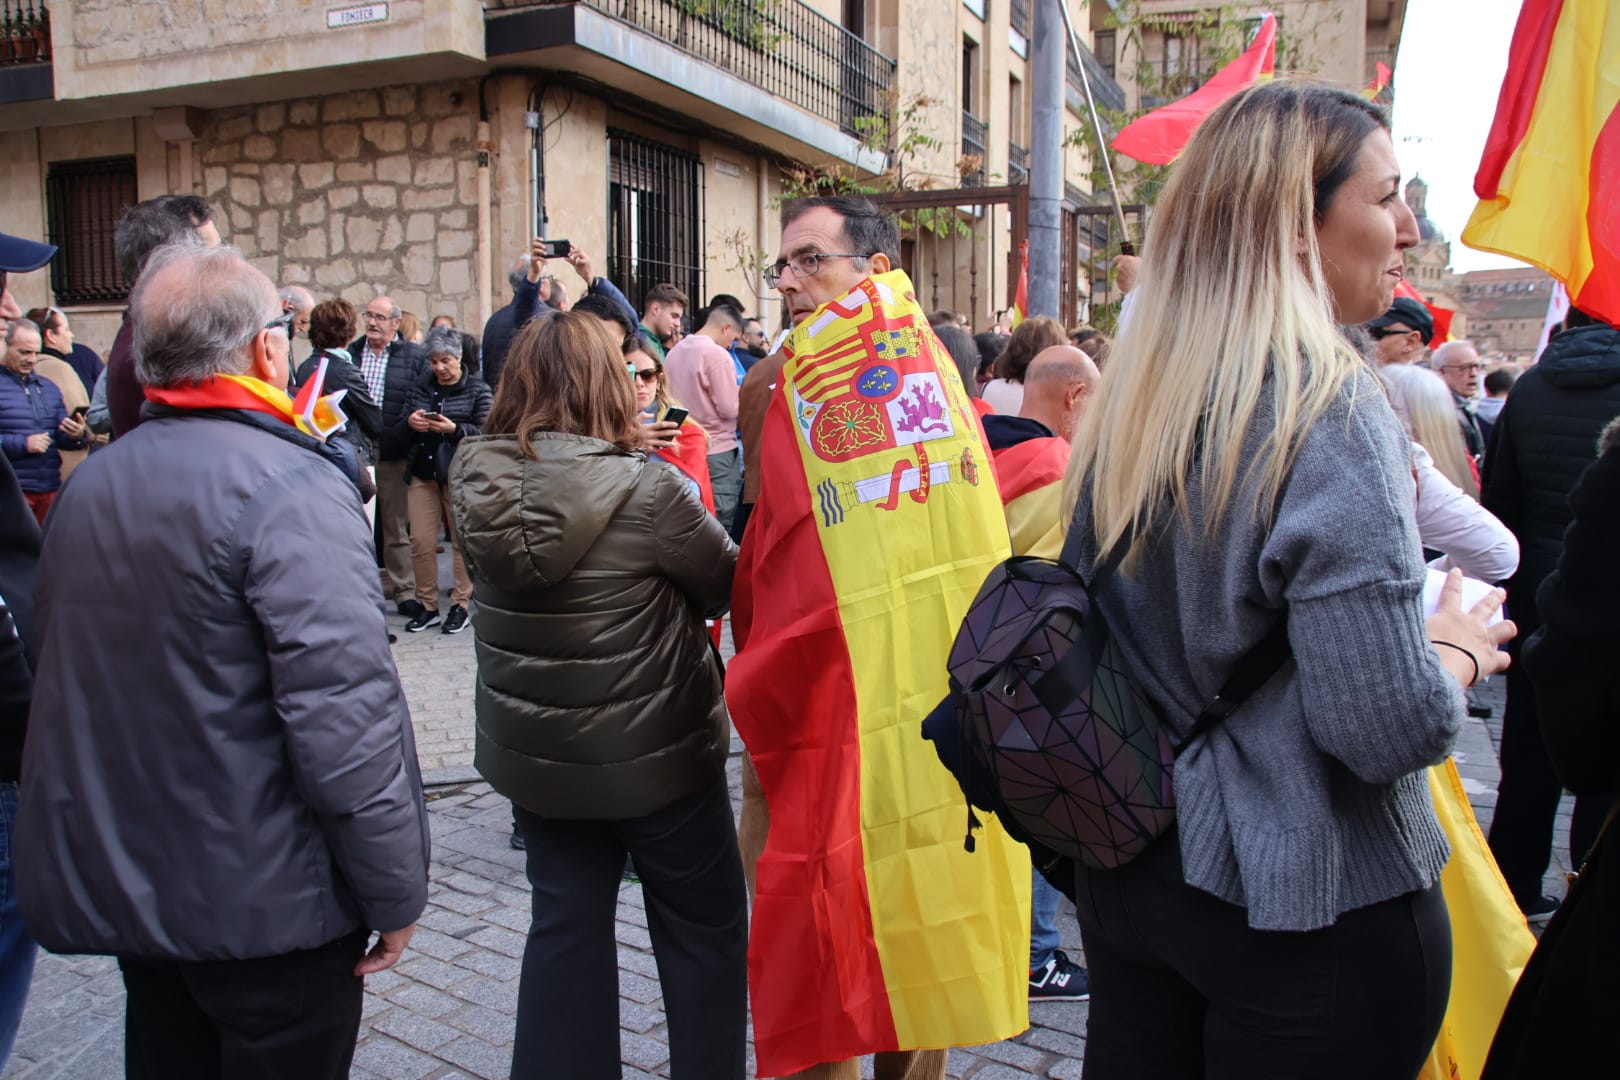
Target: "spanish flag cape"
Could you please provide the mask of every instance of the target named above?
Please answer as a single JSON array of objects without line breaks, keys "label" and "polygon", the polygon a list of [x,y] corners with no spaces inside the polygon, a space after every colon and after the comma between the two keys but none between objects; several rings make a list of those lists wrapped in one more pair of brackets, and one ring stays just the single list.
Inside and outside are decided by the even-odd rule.
[{"label": "spanish flag cape", "polygon": [[878,1051],[980,1044],[1010,1037],[1027,1027],[1030,864],[1025,850],[989,821],[972,854],[963,849],[968,813],[960,789],[919,734],[922,717],[947,693],[946,657],[960,621],[989,571],[1009,553],[1005,521],[980,425],[954,367],[930,330],[904,272],[872,277],[795,328],[761,434],[761,495],[747,527],[732,598],[737,655],[728,669],[727,699],[736,726],[749,749],[771,813],[767,844],[758,864],[749,961],[758,1073],[770,1077]]},{"label": "spanish flag cape", "polygon": [[232,409],[264,414],[280,420],[307,435],[323,441],[346,426],[346,415],[339,406],[347,391],[343,390],[322,397],[328,358],[323,355],[316,371],[294,398],[281,389],[254,377],[225,374],[215,375],[195,385],[144,388],[146,400],[180,409]]},{"label": "spanish flag cape", "polygon": [[1070,442],[1050,434],[1037,434],[1034,421],[998,417],[984,421],[1004,504],[1013,553],[1057,560],[1063,548],[1065,515],[1062,504],[1062,483],[1070,454]]}]

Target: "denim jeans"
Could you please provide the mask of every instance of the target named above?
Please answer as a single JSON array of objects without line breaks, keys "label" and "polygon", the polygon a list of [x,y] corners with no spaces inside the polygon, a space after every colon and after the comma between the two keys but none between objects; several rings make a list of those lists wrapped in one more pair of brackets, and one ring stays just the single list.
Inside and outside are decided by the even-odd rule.
[{"label": "denim jeans", "polygon": [[37,948],[23,923],[18,909],[11,849],[14,834],[19,792],[17,782],[0,782],[0,1070],[4,1069],[16,1038],[29,991]]},{"label": "denim jeans", "polygon": [[1030,966],[1031,972],[1038,971],[1048,963],[1061,943],[1061,936],[1056,926],[1056,918],[1062,894],[1046,881],[1039,871],[1035,869],[1032,873]]}]

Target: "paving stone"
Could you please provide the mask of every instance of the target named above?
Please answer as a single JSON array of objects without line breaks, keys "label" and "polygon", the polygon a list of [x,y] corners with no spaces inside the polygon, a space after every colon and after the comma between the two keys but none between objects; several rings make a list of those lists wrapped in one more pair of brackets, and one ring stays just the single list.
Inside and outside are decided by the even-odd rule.
[{"label": "paving stone", "polygon": [[665,1018],[662,1009],[621,998],[620,1005],[620,1026],[630,1032],[644,1035],[665,1022]]},{"label": "paving stone", "polygon": [[486,1007],[474,1004],[468,1004],[442,1017],[442,1021],[493,1045],[502,1046],[511,1044],[515,1036],[515,1026],[513,1018]]},{"label": "paving stone", "polygon": [[519,960],[523,956],[527,940],[527,920],[522,931],[515,931],[500,927],[486,928],[471,936],[467,940],[476,945]]},{"label": "paving stone", "polygon": [[372,1025],[374,1029],[425,1053],[429,1053],[460,1036],[461,1032],[437,1021],[413,1014],[407,1010],[395,1008]]},{"label": "paving stone", "polygon": [[667,1043],[642,1035],[621,1033],[620,1045],[622,1062],[648,1071],[655,1070],[669,1060],[669,1048]]},{"label": "paving stone", "polygon": [[511,1064],[511,1049],[494,1046],[472,1035],[463,1035],[438,1049],[437,1053],[439,1057],[484,1080],[504,1080],[509,1075]]},{"label": "paving stone", "polygon": [[628,972],[621,972],[619,980],[621,996],[646,1004],[658,1000],[661,995],[661,988],[656,980]]},{"label": "paving stone", "polygon": [[440,1062],[404,1045],[381,1036],[374,1036],[356,1049],[354,1064],[377,1075],[396,1080],[417,1080],[438,1070],[441,1066]]},{"label": "paving stone", "polygon": [[1035,1027],[1021,1039],[1025,1044],[1078,1060],[1083,1057],[1085,1043],[1082,1037],[1044,1027]]},{"label": "paving stone", "polygon": [[408,986],[391,994],[390,999],[393,1003],[420,1015],[435,1018],[460,1007],[462,1003],[456,998],[428,986],[413,983]]},{"label": "paving stone", "polygon": [[497,979],[504,982],[515,979],[521,974],[522,966],[521,961],[486,949],[474,948],[454,960],[455,964],[481,975]]},{"label": "paving stone", "polygon": [[448,990],[469,978],[470,974],[467,970],[445,962],[422,956],[418,956],[402,961],[397,967],[401,974],[415,981],[423,983],[441,990]]},{"label": "paving stone", "polygon": [[509,985],[486,978],[475,976],[454,989],[455,996],[495,1010],[509,1016],[515,1015],[517,1004],[517,990],[515,985]]},{"label": "paving stone", "polygon": [[1024,1045],[1011,1041],[1006,1041],[975,1048],[974,1053],[979,1056],[1030,1071],[1040,1065],[1046,1056],[1046,1052],[1038,1048]]}]

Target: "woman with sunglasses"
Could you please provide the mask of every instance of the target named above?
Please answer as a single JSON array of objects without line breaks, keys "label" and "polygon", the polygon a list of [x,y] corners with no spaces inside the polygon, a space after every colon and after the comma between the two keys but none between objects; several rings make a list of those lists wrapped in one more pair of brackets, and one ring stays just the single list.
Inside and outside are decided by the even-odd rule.
[{"label": "woman with sunglasses", "polygon": [[[644,418],[646,445],[649,455],[674,467],[688,477],[708,512],[714,513],[715,506],[707,462],[708,436],[700,424],[690,418],[674,399],[663,363],[652,354],[644,338],[637,334],[625,338],[622,347],[628,369],[634,381],[638,415]],[[678,410],[678,426],[671,425],[667,418],[672,410]]]}]

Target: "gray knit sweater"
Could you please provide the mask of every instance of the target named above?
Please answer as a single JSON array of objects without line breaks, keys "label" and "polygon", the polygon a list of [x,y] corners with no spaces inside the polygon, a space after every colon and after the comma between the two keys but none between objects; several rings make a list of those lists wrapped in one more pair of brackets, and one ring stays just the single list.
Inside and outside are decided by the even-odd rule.
[{"label": "gray knit sweater", "polygon": [[[1183,733],[1236,663],[1286,609],[1294,658],[1227,721],[1187,750],[1173,772],[1186,882],[1246,909],[1254,929],[1303,931],[1331,925],[1341,913],[1430,886],[1450,855],[1421,769],[1447,757],[1465,713],[1464,697],[1427,642],[1421,596],[1425,572],[1415,522],[1408,441],[1371,373],[1359,373],[1308,433],[1284,487],[1270,531],[1250,511],[1252,494],[1242,491],[1213,535],[1175,521],[1131,571],[1106,585],[1098,602],[1141,687]],[[1084,530],[1083,567],[1097,559],[1089,498],[1083,494],[1071,527]],[[1244,463],[1251,462],[1272,414],[1266,403],[1246,443]],[[1189,494],[1192,522],[1200,521],[1203,506],[1195,475]]]}]

